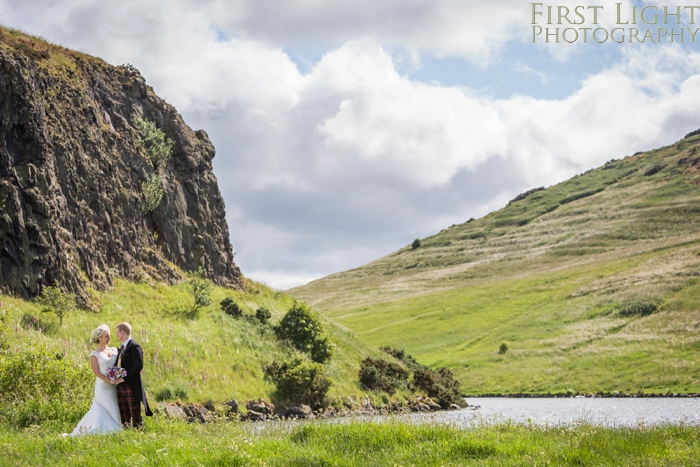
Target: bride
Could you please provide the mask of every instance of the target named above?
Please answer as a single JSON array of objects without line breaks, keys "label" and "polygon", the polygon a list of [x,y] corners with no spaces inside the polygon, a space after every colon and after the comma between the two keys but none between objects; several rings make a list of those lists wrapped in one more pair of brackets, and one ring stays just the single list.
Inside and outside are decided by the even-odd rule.
[{"label": "bride", "polygon": [[70,435],[73,436],[85,434],[105,433],[121,430],[121,421],[116,392],[116,384],[122,383],[123,379],[111,381],[106,375],[110,367],[115,365],[117,358],[117,349],[113,347],[107,347],[111,340],[109,327],[103,324],[93,331],[92,342],[98,345],[97,349],[90,354],[90,360],[91,368],[96,377],[93,402],[89,410]]}]

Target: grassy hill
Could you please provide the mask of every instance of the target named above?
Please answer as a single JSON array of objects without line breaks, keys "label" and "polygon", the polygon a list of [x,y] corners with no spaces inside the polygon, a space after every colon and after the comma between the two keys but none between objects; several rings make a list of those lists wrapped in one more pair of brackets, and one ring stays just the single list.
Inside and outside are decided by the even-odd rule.
[{"label": "grassy hill", "polygon": [[[222,311],[218,303],[226,297],[231,297],[242,307],[245,314],[254,315],[256,308],[264,306],[272,312],[271,324],[275,325],[293,303],[292,297],[245,279],[246,292],[215,287],[212,294],[213,304],[204,308],[194,317],[191,312],[193,299],[183,284],[170,286],[155,282],[134,283],[119,279],[112,290],[102,292],[90,291],[99,312],[76,311],[64,317],[62,327],[53,314],[41,314],[38,304],[5,295],[0,296],[3,308],[8,314],[6,338],[13,349],[28,341],[40,342],[77,364],[83,364],[85,372],[89,373],[88,354],[94,347],[89,341],[93,329],[103,323],[108,324],[115,336],[114,325],[127,320],[133,327],[133,338],[143,346],[146,362],[143,377],[151,401],[162,388],[184,389],[188,401],[201,402],[208,400],[222,402],[230,399],[247,400],[260,397],[270,400],[274,386],[263,378],[262,366],[274,360],[285,361],[298,354],[292,347],[276,338],[270,324],[262,325],[255,320],[235,319]],[[326,375],[334,382],[328,395],[362,395],[357,382],[360,361],[366,357],[381,354],[358,341],[351,333],[327,319],[322,318],[324,327],[335,347],[334,357],[326,364]],[[119,342],[113,336],[112,345],[118,346]],[[37,319],[34,325],[29,321],[31,316]]]},{"label": "grassy hill", "polygon": [[[407,247],[361,267],[335,274],[288,292],[356,332],[363,341],[376,346],[387,345],[404,349],[429,366],[446,366],[455,373],[467,393],[493,393],[591,391],[700,392],[700,282],[700,136],[690,135],[674,145],[616,160],[554,186],[525,193],[495,213],[451,227],[421,241],[420,248]],[[498,352],[504,342],[507,352]]]}]

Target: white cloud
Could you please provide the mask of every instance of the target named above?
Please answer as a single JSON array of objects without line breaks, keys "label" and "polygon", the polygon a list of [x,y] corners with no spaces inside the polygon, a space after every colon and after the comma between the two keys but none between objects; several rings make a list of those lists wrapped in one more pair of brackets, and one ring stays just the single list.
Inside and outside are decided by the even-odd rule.
[{"label": "white cloud", "polygon": [[[522,2],[366,2],[352,4],[316,1],[290,2],[236,2],[231,9],[218,0],[153,3],[124,0],[118,4],[93,0],[69,3],[48,2],[35,11],[30,3],[1,2],[15,25],[77,49],[86,49],[114,63],[134,62],[158,93],[176,106],[192,126],[206,129],[218,149],[214,165],[226,203],[236,258],[244,273],[280,288],[369,261],[447,226],[498,208],[514,195],[535,186],[550,185],[610,159],[671,142],[700,125],[695,110],[700,102],[700,55],[674,46],[627,49],[621,62],[583,80],[575,93],[554,101],[521,95],[502,100],[485,97],[465,87],[421,83],[400,74],[384,43],[413,49],[491,61],[506,39],[529,21]],[[337,43],[303,74],[281,47],[288,41],[296,46],[317,36]],[[522,72],[537,73],[522,56]],[[488,41],[469,38],[478,33]]]}]

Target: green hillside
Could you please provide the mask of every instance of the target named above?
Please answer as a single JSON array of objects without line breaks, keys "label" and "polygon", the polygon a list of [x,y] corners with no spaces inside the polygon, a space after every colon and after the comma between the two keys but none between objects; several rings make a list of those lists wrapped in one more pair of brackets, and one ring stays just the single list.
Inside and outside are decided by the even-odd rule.
[{"label": "green hillside", "polygon": [[[38,304],[0,294],[3,308],[8,314],[5,337],[13,350],[30,341],[39,342],[78,365],[82,364],[84,373],[89,374],[88,357],[94,346],[89,342],[93,329],[105,322],[112,330],[112,345],[119,346],[113,326],[127,320],[133,327],[133,338],[143,346],[146,360],[143,378],[151,401],[162,388],[183,389],[187,396],[183,401],[202,402],[209,400],[221,402],[235,398],[239,401],[262,397],[270,401],[275,387],[263,378],[262,366],[275,360],[286,361],[299,353],[290,345],[277,339],[272,329],[293,303],[292,297],[245,279],[246,292],[241,292],[215,287],[212,294],[213,304],[203,308],[195,316],[191,312],[193,300],[184,283],[170,286],[154,282],[133,283],[119,279],[113,289],[103,292],[91,291],[98,312],[79,310],[65,315],[61,327],[53,314],[42,314]],[[335,349],[334,355],[325,366],[325,373],[333,382],[329,395],[358,396],[363,394],[356,383],[360,361],[367,356],[381,354],[360,342],[350,333],[324,318],[323,325]],[[273,315],[269,324],[263,325],[254,319],[235,319],[223,312],[218,303],[226,297],[234,299],[251,318],[258,307],[267,307]],[[91,394],[86,392],[87,404]],[[37,320],[32,325],[31,316]]]},{"label": "green hillside", "polygon": [[[500,210],[482,218],[455,225],[421,241],[420,248],[407,247],[362,267],[332,275],[288,292],[309,303],[329,317],[355,331],[360,338],[371,345],[403,348],[429,366],[446,366],[457,375],[466,393],[571,392],[621,391],[626,392],[700,392],[700,282],[700,137],[691,135],[677,144],[613,161],[557,185],[521,195]],[[498,352],[504,342],[508,350]]]}]

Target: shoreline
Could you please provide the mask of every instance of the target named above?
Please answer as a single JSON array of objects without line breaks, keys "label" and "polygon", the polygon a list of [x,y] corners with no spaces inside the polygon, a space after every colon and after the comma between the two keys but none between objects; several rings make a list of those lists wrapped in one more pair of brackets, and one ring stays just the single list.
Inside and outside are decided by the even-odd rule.
[{"label": "shoreline", "polygon": [[546,398],[696,398],[700,397],[700,393],[620,393],[616,392],[580,393],[570,393],[516,393],[512,394],[496,393],[490,393],[474,395],[462,395],[463,398]]}]

